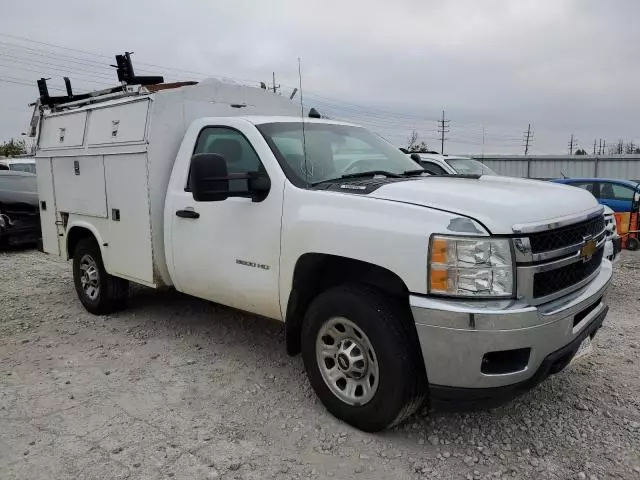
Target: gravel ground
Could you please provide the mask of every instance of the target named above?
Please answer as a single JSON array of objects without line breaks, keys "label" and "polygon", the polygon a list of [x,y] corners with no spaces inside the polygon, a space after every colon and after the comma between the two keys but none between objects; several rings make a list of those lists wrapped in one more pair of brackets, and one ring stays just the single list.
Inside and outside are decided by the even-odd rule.
[{"label": "gravel ground", "polygon": [[116,315],[97,317],[83,311],[73,288],[69,264],[33,251],[0,253],[0,479],[237,479],[280,478],[470,479],[493,478],[579,479],[640,478],[640,349],[639,316],[640,255],[623,252],[609,297],[610,313],[595,341],[594,353],[503,408],[472,414],[421,413],[396,429],[379,434],[364,434],[332,418],[317,400],[306,379],[301,359],[285,355],[283,325],[175,293],[133,289],[130,309]]}]

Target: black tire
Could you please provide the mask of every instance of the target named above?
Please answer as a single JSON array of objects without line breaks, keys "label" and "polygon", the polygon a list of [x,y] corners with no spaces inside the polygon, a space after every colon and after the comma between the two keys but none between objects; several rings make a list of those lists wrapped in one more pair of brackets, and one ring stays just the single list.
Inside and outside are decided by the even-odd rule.
[{"label": "black tire", "polygon": [[638,239],[633,237],[629,237],[627,241],[627,249],[631,251],[637,251],[640,247],[640,243]]},{"label": "black tire", "polygon": [[[427,390],[427,381],[422,356],[410,311],[377,289],[361,285],[344,285],[327,290],[314,299],[307,311],[303,323],[301,342],[304,363],[311,385],[326,408],[336,417],[364,431],[376,432],[398,424],[416,411],[423,404]],[[316,340],[321,329],[331,318],[340,317],[348,319],[364,332],[375,352],[379,375],[377,389],[372,398],[362,405],[349,404],[334,394],[323,377],[316,355]]]},{"label": "black tire", "polygon": [[[99,247],[96,241],[92,238],[84,238],[79,241],[75,249],[73,259],[73,270],[74,282],[77,294],[85,309],[91,313],[97,315],[101,315],[125,309],[128,297],[129,281],[110,275],[105,271]],[[82,262],[89,259],[93,260],[98,280],[97,292],[93,298],[87,293],[83,287],[82,281],[83,277]]]}]

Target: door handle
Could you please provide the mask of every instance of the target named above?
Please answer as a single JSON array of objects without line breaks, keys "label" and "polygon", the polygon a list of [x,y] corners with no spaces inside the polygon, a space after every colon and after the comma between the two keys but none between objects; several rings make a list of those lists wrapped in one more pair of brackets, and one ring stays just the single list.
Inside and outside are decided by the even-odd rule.
[{"label": "door handle", "polygon": [[200,215],[199,213],[194,211],[194,210],[183,209],[181,210],[176,211],[176,216],[183,218],[197,219],[201,216]]}]

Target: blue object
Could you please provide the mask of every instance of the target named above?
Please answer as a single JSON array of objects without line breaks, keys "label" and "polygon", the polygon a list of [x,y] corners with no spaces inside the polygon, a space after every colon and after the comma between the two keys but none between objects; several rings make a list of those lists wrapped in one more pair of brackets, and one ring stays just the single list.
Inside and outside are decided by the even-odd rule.
[{"label": "blue object", "polygon": [[575,186],[585,189],[594,195],[600,204],[606,205],[616,212],[633,212],[637,210],[637,196],[640,196],[640,184],[629,180],[594,178],[563,178],[551,180],[552,182]]}]

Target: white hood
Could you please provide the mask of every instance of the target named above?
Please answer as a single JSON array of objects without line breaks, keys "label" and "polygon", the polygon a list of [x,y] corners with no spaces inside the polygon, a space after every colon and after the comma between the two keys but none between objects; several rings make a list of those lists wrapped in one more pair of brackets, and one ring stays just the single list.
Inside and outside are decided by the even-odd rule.
[{"label": "white hood", "polygon": [[413,181],[394,182],[383,186],[371,193],[371,197],[420,205],[453,212],[476,219],[487,227],[492,234],[512,234],[514,224],[550,223],[561,218],[581,214],[598,206],[596,199],[588,192],[580,188],[547,182],[498,176],[483,176],[478,179],[432,176]]}]

